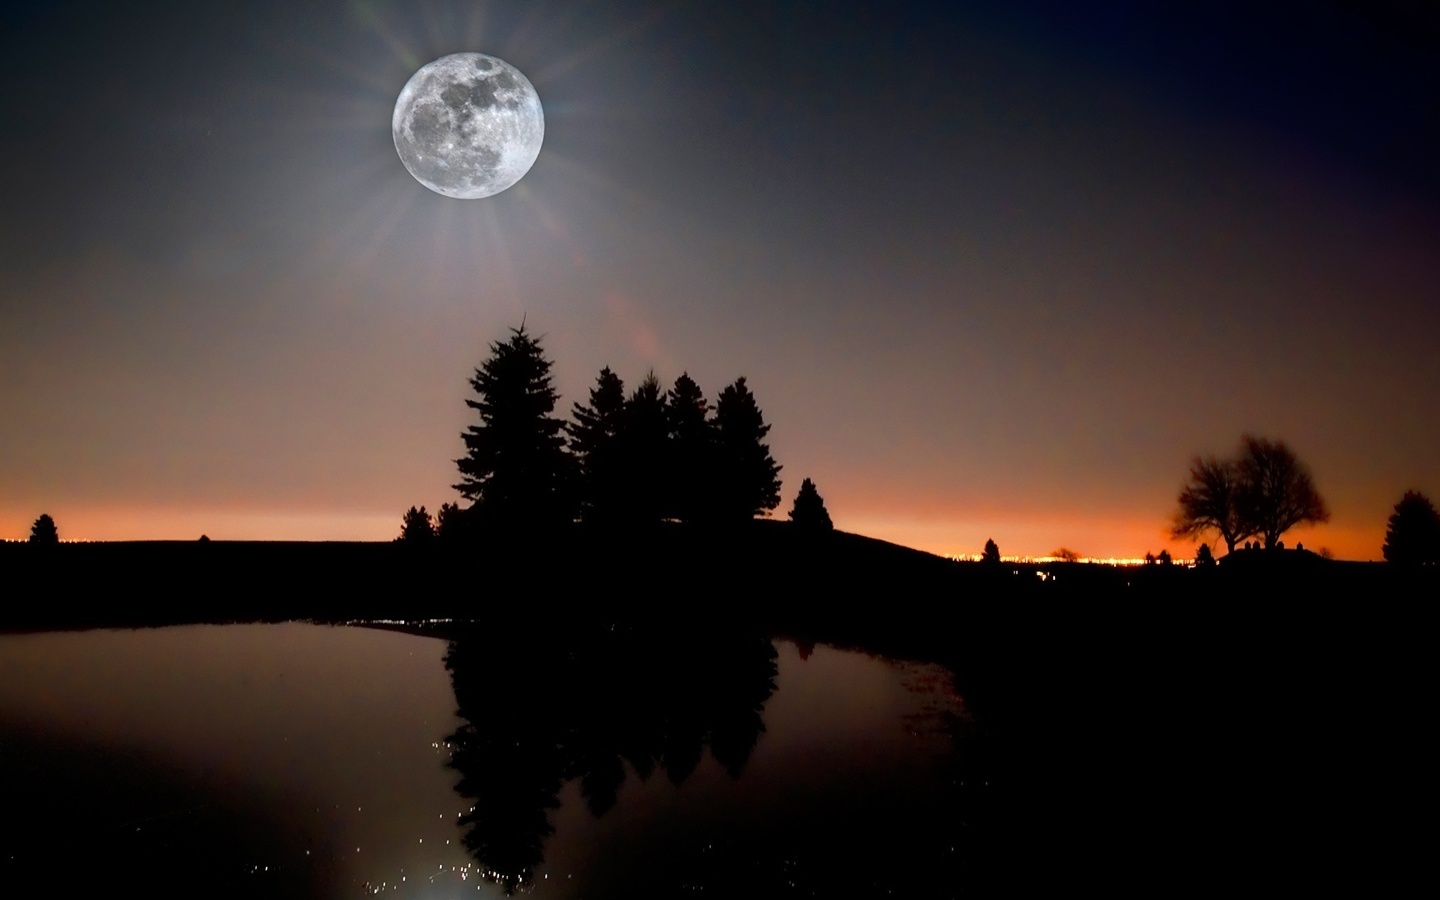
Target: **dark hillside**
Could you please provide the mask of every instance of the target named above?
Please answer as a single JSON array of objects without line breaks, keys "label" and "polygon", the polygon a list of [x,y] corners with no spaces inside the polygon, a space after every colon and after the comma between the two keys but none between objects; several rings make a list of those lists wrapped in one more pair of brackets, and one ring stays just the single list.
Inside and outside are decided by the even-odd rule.
[{"label": "dark hillside", "polygon": [[1130,626],[1151,617],[1147,604],[1202,611],[1255,602],[1274,612],[1322,603],[1325,597],[1396,601],[1435,595],[1440,572],[1433,567],[1409,572],[1380,564],[1335,563],[1304,552],[1234,557],[1209,570],[1163,567],[1123,568],[1075,563],[1031,564],[961,562],[845,532],[807,533],[781,522],[759,521],[741,531],[713,532],[676,525],[643,530],[592,532],[576,529],[533,541],[500,536],[461,545],[323,542],[99,542],[40,547],[19,543],[0,544],[0,562],[8,583],[0,604],[0,628],[21,629],[300,619],[331,620],[453,618],[501,620],[577,616],[586,619],[651,618],[680,625],[723,623],[855,643],[950,646],[957,625],[996,631],[1021,627],[1043,608],[1047,621],[1066,617],[1066,607],[1082,602],[1074,614],[1097,618],[1119,613]]}]

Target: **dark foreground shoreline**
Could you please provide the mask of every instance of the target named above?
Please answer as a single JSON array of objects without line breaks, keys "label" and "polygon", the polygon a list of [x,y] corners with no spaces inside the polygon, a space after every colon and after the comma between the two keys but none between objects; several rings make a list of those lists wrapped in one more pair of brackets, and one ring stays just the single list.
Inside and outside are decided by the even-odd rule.
[{"label": "dark foreground shoreline", "polygon": [[396,624],[441,638],[639,627],[662,641],[733,630],[944,664],[985,734],[972,770],[985,779],[983,843],[975,853],[977,895],[1023,895],[1064,886],[1124,895],[1170,894],[1192,887],[1394,893],[1423,876],[1429,855],[1425,832],[1413,824],[1436,799],[1427,719],[1436,666],[1428,608],[1440,594],[1440,571],[1404,572],[1379,564],[1337,563],[1300,553],[1239,558],[1209,570],[961,563],[845,533],[809,538],[775,522],[724,538],[678,530],[465,547],[329,543],[151,543],[0,545],[8,589],[0,608],[0,631],[295,620]]},{"label": "dark foreground shoreline", "polygon": [[529,541],[497,539],[460,545],[345,542],[99,542],[40,547],[19,543],[0,544],[0,564],[9,587],[0,606],[0,631],[308,619],[319,621],[454,619],[508,621],[566,616],[588,619],[652,619],[741,626],[841,642],[949,642],[951,632],[930,627],[939,619],[980,626],[1077,601],[1103,600],[1106,605],[1259,603],[1269,608],[1311,605],[1337,592],[1353,599],[1396,603],[1440,595],[1440,567],[1408,572],[1381,564],[1327,561],[1306,552],[1239,554],[1208,570],[1160,566],[957,562],[882,541],[840,532],[808,536],[781,522],[758,522],[748,530],[716,534],[675,527],[620,534],[575,532]]}]

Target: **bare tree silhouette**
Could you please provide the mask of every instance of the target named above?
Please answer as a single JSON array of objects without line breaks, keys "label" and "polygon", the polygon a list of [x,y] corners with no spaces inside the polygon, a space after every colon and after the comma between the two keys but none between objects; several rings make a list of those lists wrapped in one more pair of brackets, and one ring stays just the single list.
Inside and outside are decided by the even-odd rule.
[{"label": "bare tree silhouette", "polygon": [[1262,538],[1267,549],[1276,548],[1281,534],[1298,524],[1327,522],[1330,514],[1315,486],[1309,470],[1283,441],[1272,441],[1247,435],[1242,438],[1242,447],[1237,467],[1241,488],[1241,518]]},{"label": "bare tree silhouette", "polygon": [[1193,538],[1213,530],[1226,542],[1227,552],[1234,552],[1237,543],[1252,537],[1261,537],[1265,548],[1276,548],[1281,534],[1298,524],[1326,522],[1330,514],[1314,485],[1310,471],[1284,442],[1244,435],[1237,456],[1224,460],[1213,456],[1197,457],[1192,461],[1190,475],[1178,498],[1179,508],[1173,518],[1172,537]]},{"label": "bare tree silhouette", "polygon": [[1179,494],[1179,511],[1175,514],[1171,534],[1177,538],[1193,538],[1213,529],[1226,542],[1227,552],[1233,552],[1237,543],[1256,534],[1253,526],[1243,520],[1240,499],[1239,473],[1235,462],[1209,456],[1196,458],[1192,461],[1189,479]]}]

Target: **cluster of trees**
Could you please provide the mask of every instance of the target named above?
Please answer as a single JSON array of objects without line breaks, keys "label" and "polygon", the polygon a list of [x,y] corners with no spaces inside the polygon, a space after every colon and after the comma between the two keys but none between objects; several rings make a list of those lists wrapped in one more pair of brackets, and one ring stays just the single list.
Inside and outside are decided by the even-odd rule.
[{"label": "cluster of trees", "polygon": [[652,371],[627,397],[621,379],[607,367],[601,371],[586,404],[574,403],[568,442],[579,476],[575,498],[581,519],[589,523],[631,525],[667,520],[706,524],[740,523],[771,511],[779,504],[779,469],[764,440],[770,429],[742,376],[720,393],[712,410],[699,385],[685,373],[665,392]]},{"label": "cluster of trees", "polygon": [[1192,538],[1213,530],[1225,541],[1228,552],[1233,552],[1238,542],[1252,538],[1261,538],[1266,549],[1276,548],[1284,531],[1303,523],[1321,523],[1329,520],[1329,513],[1308,469],[1284,442],[1244,435],[1235,457],[1197,457],[1192,461],[1189,478],[1180,493],[1171,535],[1177,538]]},{"label": "cluster of trees", "polygon": [[[1197,457],[1192,461],[1189,478],[1182,489],[1172,531],[1174,537],[1194,537],[1211,530],[1219,534],[1231,553],[1239,542],[1257,538],[1267,550],[1276,547],[1283,532],[1299,524],[1328,522],[1329,512],[1316,488],[1310,472],[1285,443],[1245,435],[1235,456],[1229,458]],[[1440,514],[1428,498],[1414,490],[1405,492],[1389,519],[1382,554],[1387,562],[1403,565],[1440,565]],[[1196,562],[1205,565],[1214,560],[1208,545],[1202,544]]]},{"label": "cluster of trees", "polygon": [[[410,509],[403,518],[401,539],[414,541],[474,527],[529,531],[558,527],[578,521],[597,526],[631,527],[667,521],[723,526],[766,515],[780,503],[779,469],[765,440],[770,429],[743,376],[722,390],[712,407],[695,380],[683,373],[667,392],[651,371],[632,392],[609,367],[602,369],[585,403],[574,403],[569,422],[554,415],[558,400],[543,347],[521,324],[506,341],[491,344],[491,354],[469,379],[476,398],[465,401],[480,417],[461,434],[467,453],[456,462],[461,478],[454,488],[471,504],[465,508],[445,503],[434,521],[423,507]],[[826,528],[830,518],[809,480],[790,516]]]}]

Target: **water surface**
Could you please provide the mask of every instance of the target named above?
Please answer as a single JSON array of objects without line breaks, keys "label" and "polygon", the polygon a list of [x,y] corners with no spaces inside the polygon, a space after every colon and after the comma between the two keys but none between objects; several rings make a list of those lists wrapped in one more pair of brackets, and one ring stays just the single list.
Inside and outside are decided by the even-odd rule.
[{"label": "water surface", "polygon": [[506,634],[471,628],[450,641],[391,631],[291,623],[0,636],[0,790],[6,809],[0,869],[8,888],[39,885],[70,896],[139,887],[149,896],[474,897],[526,891],[548,898],[715,891],[799,896],[925,890],[930,897],[963,893],[977,824],[976,784],[965,783],[970,718],[943,668],[890,662],[853,652],[744,638]]}]

